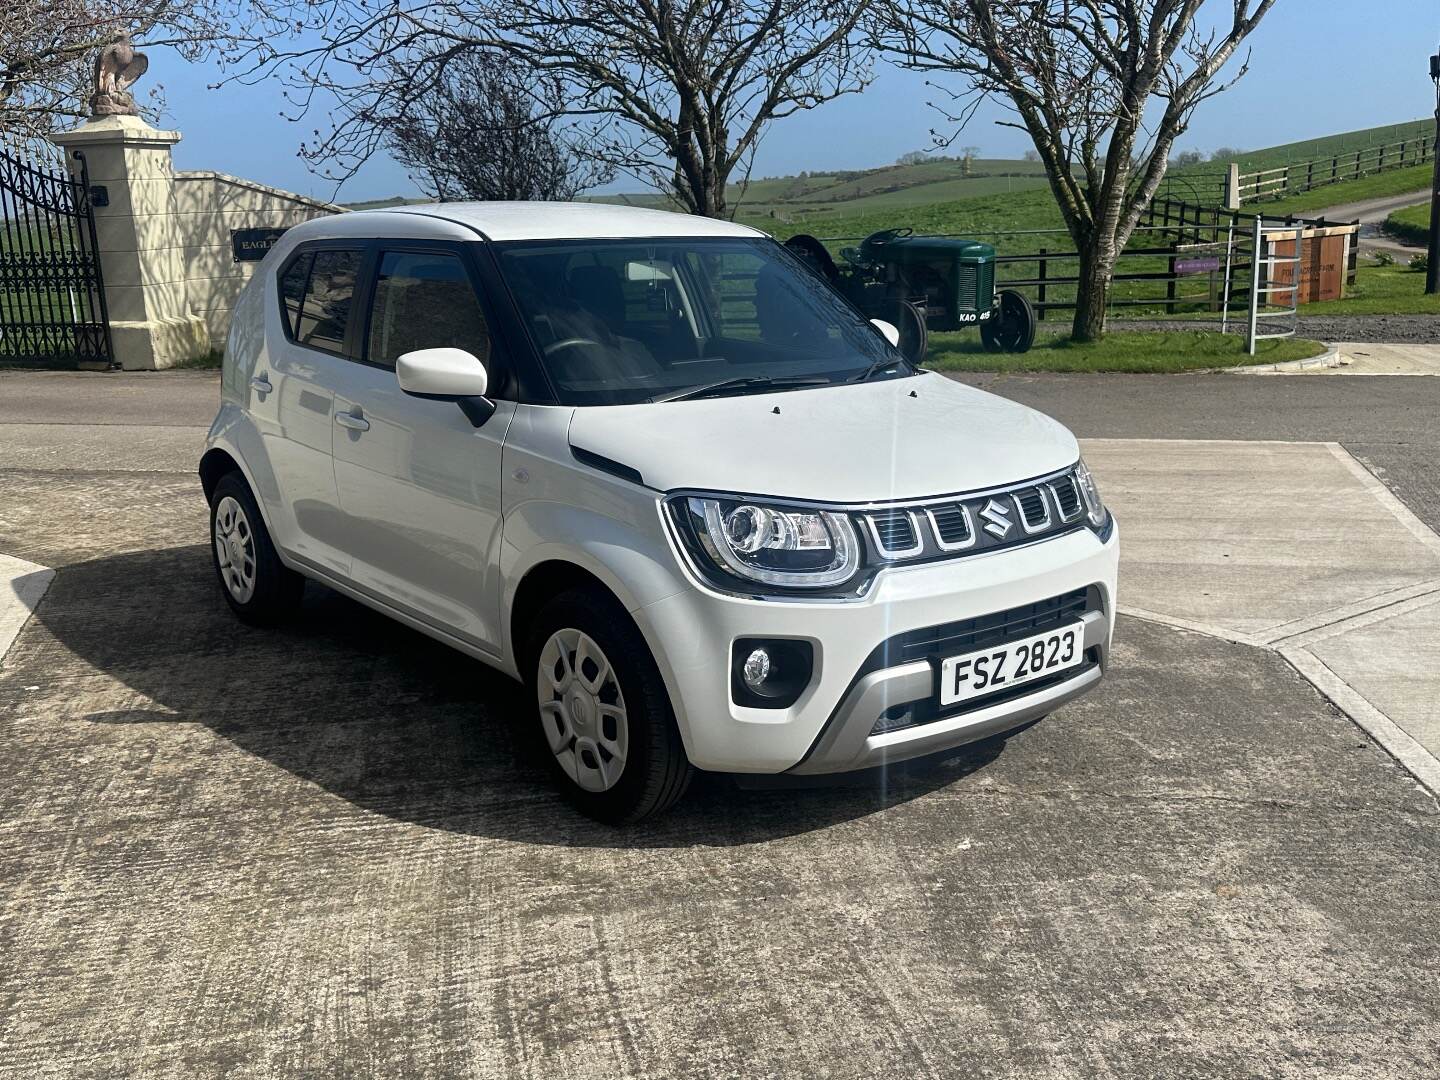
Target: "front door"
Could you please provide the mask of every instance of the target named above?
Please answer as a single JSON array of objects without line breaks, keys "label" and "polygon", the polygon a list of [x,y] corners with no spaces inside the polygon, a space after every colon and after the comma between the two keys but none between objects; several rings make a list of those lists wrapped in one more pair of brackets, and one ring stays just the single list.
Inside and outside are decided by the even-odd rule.
[{"label": "front door", "polygon": [[433,244],[378,252],[361,354],[337,389],[332,443],[336,482],[347,525],[347,549],[352,556],[351,581],[402,611],[487,651],[500,651],[498,559],[501,519],[501,452],[515,404],[503,400],[485,426],[475,429],[455,403],[411,397],[400,390],[393,367],[398,356],[421,348],[454,347],[473,352],[490,371],[491,385],[499,385],[485,311],[459,245]]}]

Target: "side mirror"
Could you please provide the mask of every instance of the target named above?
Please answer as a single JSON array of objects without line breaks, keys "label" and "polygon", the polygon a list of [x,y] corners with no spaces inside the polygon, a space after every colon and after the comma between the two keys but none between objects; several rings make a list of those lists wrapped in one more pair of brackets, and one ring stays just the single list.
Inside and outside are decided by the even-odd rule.
[{"label": "side mirror", "polygon": [[413,396],[429,399],[455,401],[475,427],[483,425],[495,411],[495,405],[485,396],[488,388],[488,376],[485,368],[473,354],[458,348],[429,348],[403,354],[396,360],[396,375],[401,390]]},{"label": "side mirror", "polygon": [[900,339],[900,331],[895,325],[887,321],[876,318],[871,320],[872,325],[876,327],[892,347],[899,347]]}]

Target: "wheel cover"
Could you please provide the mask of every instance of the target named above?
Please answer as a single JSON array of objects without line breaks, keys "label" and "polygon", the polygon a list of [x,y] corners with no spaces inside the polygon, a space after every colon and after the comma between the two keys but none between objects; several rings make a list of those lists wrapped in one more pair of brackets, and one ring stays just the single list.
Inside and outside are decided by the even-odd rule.
[{"label": "wheel cover", "polygon": [[537,691],[540,717],[550,749],[566,774],[583,790],[600,793],[611,789],[621,778],[628,753],[628,721],[624,699],[612,664],[594,640],[578,629],[566,628],[553,633],[542,648],[538,664]]},{"label": "wheel cover", "polygon": [[247,603],[252,597],[255,590],[257,565],[254,532],[243,507],[234,497],[226,496],[217,503],[214,512],[214,541],[220,577],[231,596],[239,603]]}]

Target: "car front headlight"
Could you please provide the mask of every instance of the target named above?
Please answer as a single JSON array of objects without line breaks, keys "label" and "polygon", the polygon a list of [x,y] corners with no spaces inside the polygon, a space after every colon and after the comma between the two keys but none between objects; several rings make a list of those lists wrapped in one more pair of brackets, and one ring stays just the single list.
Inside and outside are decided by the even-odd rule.
[{"label": "car front headlight", "polygon": [[1079,485],[1086,508],[1088,521],[1092,527],[1098,530],[1104,529],[1109,520],[1109,513],[1104,504],[1096,481],[1085,462],[1081,459],[1076,468],[1075,477]]},{"label": "car front headlight", "polygon": [[792,507],[739,498],[679,495],[670,501],[671,513],[710,569],[732,578],[787,589],[813,589],[833,587],[849,580],[861,566],[861,550],[852,523],[846,515],[824,510]]}]

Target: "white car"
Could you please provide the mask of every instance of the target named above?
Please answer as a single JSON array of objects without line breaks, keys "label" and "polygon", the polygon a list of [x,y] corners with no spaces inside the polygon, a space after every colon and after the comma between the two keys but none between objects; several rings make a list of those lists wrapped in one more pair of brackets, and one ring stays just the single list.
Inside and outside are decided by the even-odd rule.
[{"label": "white car", "polygon": [[931,754],[1022,727],[1097,685],[1106,667],[1115,610],[1118,534],[1069,431],[1042,414],[917,368],[894,348],[895,328],[871,322],[767,235],[725,221],[596,204],[490,203],[403,207],[330,216],[289,229],[262,263],[237,304],[224,362],[222,400],[199,471],[211,509],[215,565],[229,606],[245,621],[272,622],[299,603],[304,579],[313,579],[525,682],[561,784],[583,811],[612,822],[634,821],[672,805],[696,769],[743,773],[833,774]]}]

